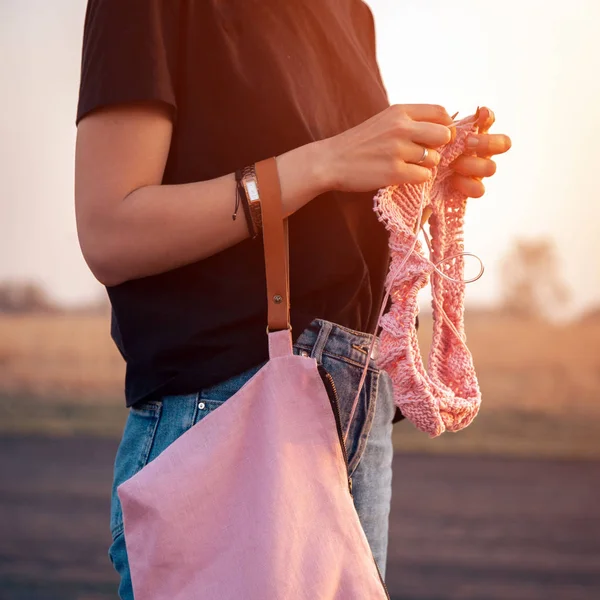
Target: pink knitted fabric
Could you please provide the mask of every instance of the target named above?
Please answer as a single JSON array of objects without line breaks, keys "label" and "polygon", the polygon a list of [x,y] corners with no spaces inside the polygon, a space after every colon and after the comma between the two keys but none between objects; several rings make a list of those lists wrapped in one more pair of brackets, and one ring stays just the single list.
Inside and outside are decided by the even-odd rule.
[{"label": "pink knitted fabric", "polygon": [[[464,256],[459,256],[440,263],[444,259],[463,252],[463,224],[467,198],[455,191],[448,181],[451,171],[448,165],[461,154],[468,134],[476,131],[475,118],[470,117],[458,122],[456,140],[441,150],[441,162],[423,191],[423,186],[405,185],[388,187],[380,190],[375,197],[375,211],[390,233],[391,262],[385,286],[392,299],[391,309],[381,320],[378,365],[389,373],[393,382],[395,403],[416,427],[434,437],[446,431],[458,431],[471,423],[480,408],[481,395],[471,355],[464,342]],[[423,364],[414,323],[418,312],[417,293],[431,280],[433,304],[433,337],[427,372]],[[415,230],[425,206],[431,207],[430,229],[432,248],[431,261],[426,257],[420,242],[415,243]],[[446,321],[441,308],[462,338],[462,342]],[[449,281],[435,272],[434,265],[455,281]]]}]

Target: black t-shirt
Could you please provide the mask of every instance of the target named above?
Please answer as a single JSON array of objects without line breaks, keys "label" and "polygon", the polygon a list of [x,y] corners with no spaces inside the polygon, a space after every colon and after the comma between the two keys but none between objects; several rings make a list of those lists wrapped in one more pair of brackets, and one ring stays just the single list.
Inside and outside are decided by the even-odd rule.
[{"label": "black t-shirt", "polygon": [[[178,184],[217,178],[244,166],[351,128],[389,106],[376,61],[373,17],[368,6],[358,0],[89,0],[86,13],[80,93],[76,122],[97,107],[141,101],[156,101],[169,107],[175,126],[163,184]],[[266,311],[267,304],[262,241],[249,239],[207,259],[165,273],[134,280],[107,289],[113,306],[112,335],[127,364],[125,392],[127,405],[168,394],[193,393],[267,360]],[[326,319],[355,330],[368,331],[374,327],[388,261],[387,235],[372,210],[374,192],[363,194],[329,192],[314,199],[290,218],[291,315],[294,338],[315,318]]]}]

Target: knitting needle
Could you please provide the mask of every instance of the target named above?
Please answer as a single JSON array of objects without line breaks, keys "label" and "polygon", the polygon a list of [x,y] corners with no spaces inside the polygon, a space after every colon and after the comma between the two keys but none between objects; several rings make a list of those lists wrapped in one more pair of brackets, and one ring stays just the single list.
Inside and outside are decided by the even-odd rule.
[{"label": "knitting needle", "polygon": [[418,222],[415,224],[414,233],[417,234],[422,226],[424,226],[428,221],[432,214],[432,209],[430,205],[424,207],[422,216],[420,224]]}]

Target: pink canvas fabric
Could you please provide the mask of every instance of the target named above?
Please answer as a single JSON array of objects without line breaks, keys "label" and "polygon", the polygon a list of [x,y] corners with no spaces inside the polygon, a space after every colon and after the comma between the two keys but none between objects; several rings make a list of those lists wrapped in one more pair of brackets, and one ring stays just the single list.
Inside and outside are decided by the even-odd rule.
[{"label": "pink canvas fabric", "polygon": [[117,490],[123,507],[125,534],[135,600],[323,600],[382,599],[387,598],[349,492],[347,474],[332,409],[314,359],[293,355],[289,331],[269,334],[271,359],[238,393],[191,429]]},{"label": "pink canvas fabric", "polygon": [[[293,354],[291,332],[286,329],[269,333],[269,362],[230,399],[195,425],[117,490],[123,511],[124,531],[135,599],[142,600],[384,600],[388,597],[350,494],[347,468],[332,406],[314,359]],[[256,165],[263,176],[259,181],[263,207],[267,278],[282,291],[274,297],[274,307],[281,305],[288,282],[283,221],[273,216],[282,212],[277,192],[275,162]],[[276,252],[270,254],[266,246],[275,239]]]},{"label": "pink canvas fabric", "polygon": [[[375,211],[390,233],[391,260],[386,286],[392,300],[390,311],[382,317],[378,365],[389,373],[393,382],[395,402],[405,416],[419,429],[435,437],[446,431],[457,431],[469,425],[477,414],[481,403],[481,395],[471,353],[466,345],[464,326],[464,247],[463,225],[467,198],[456,191],[449,183],[448,178],[452,173],[448,165],[464,152],[466,137],[476,131],[475,118],[471,117],[457,123],[455,141],[441,149],[441,161],[430,182],[422,186],[409,185],[393,186],[380,190],[375,198]],[[433,336],[427,372],[423,364],[414,323],[418,312],[417,295],[431,281],[433,304]],[[420,242],[414,244],[424,207],[431,208],[430,229],[432,240],[432,254],[427,257]],[[433,270],[436,265],[452,282]]]}]

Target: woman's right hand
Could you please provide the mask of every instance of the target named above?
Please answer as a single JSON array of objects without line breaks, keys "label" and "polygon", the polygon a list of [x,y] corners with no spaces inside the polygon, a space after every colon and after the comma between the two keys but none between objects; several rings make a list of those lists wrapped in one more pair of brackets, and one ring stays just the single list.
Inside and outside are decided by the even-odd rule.
[{"label": "woman's right hand", "polygon": [[[336,136],[317,142],[319,149],[317,153],[323,172],[327,188],[349,192],[365,192],[396,184],[420,184],[429,180],[432,168],[439,163],[440,157],[436,149],[450,142],[452,135],[450,127],[452,120],[444,108],[436,105],[416,104],[412,105],[393,105],[363,123]],[[417,164],[423,158],[424,148],[428,149],[428,155],[424,162]]]}]

